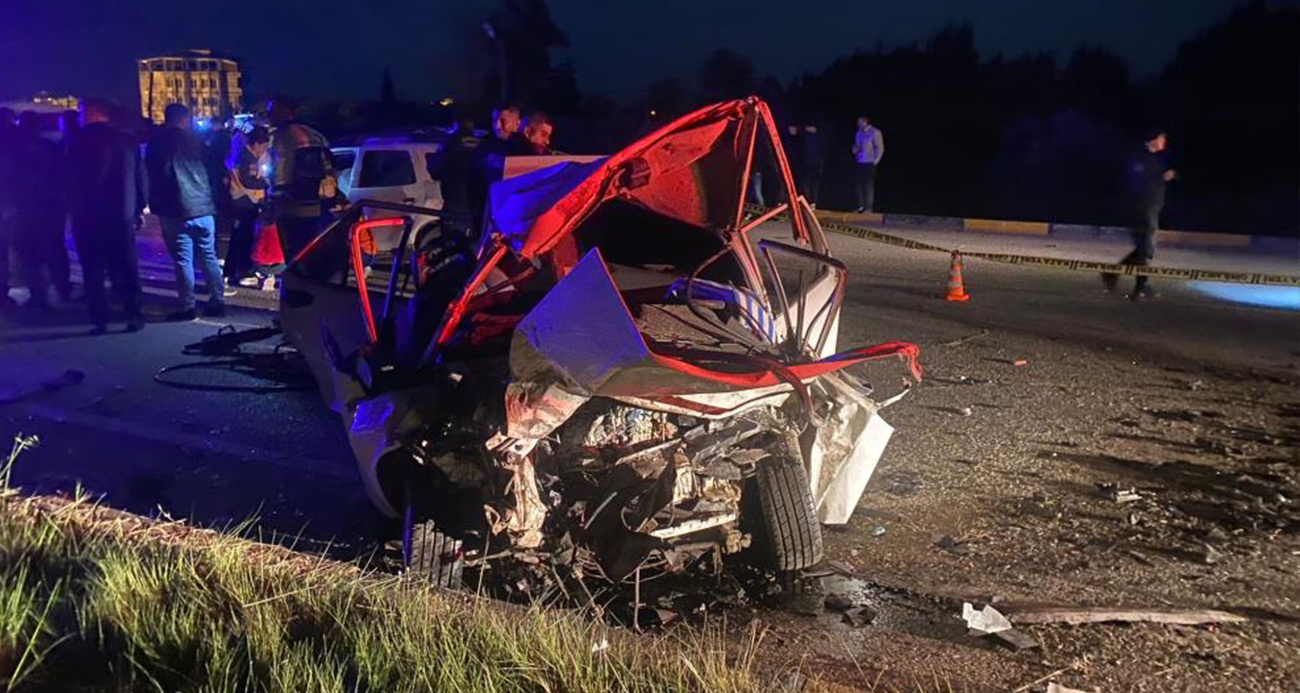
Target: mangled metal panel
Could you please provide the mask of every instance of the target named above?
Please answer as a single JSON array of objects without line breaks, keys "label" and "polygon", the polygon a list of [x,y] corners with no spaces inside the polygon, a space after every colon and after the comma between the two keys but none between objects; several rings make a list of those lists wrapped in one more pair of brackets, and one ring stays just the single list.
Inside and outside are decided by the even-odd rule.
[{"label": "mangled metal panel", "polygon": [[877,404],[846,378],[836,374],[829,374],[816,381],[814,395],[819,404],[826,403],[826,417],[805,454],[818,519],[825,524],[846,524],[856,507],[894,430],[879,416]]}]

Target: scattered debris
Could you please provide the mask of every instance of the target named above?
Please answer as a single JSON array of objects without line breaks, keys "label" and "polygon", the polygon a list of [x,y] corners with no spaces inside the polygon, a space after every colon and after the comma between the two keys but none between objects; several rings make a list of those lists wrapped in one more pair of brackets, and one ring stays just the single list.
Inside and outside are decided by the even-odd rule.
[{"label": "scattered debris", "polygon": [[833,611],[841,612],[845,612],[858,606],[860,600],[856,599],[851,595],[844,592],[830,592],[825,596],[824,603],[825,607]]},{"label": "scattered debris", "polygon": [[959,410],[961,416],[968,417],[973,415],[973,409],[969,407],[964,407]]},{"label": "scattered debris", "polygon": [[1090,693],[1084,690],[1071,688],[1058,684],[1055,682],[1050,682],[1046,690],[1046,693]]},{"label": "scattered debris", "polygon": [[1013,689],[1010,693],[1024,693],[1030,690],[1037,685],[1048,681],[1060,675],[1075,670],[1077,663],[1070,666],[1062,668],[1040,677],[1028,683]]},{"label": "scattered debris", "polygon": [[1111,482],[1104,482],[1097,485],[1103,496],[1116,503],[1123,504],[1139,500],[1143,497],[1133,488],[1121,488],[1117,483]]},{"label": "scattered debris", "polygon": [[1059,608],[1017,610],[1010,615],[1016,624],[1037,624],[1060,623],[1073,625],[1114,622],[1127,623],[1145,622],[1181,625],[1194,625],[1247,622],[1247,618],[1237,614],[1216,610],[1149,610],[1095,607]]},{"label": "scattered debris", "polygon": [[1208,544],[1203,544],[1203,549],[1196,554],[1205,565],[1214,565],[1220,562],[1225,554]]},{"label": "scattered debris", "polygon": [[1017,367],[1021,367],[1028,364],[1028,359],[1019,358],[1014,360],[1013,364]]},{"label": "scattered debris", "polygon": [[1205,385],[1204,381],[1198,379],[1187,383],[1188,389],[1192,391],[1198,391],[1204,389]]},{"label": "scattered debris", "polygon": [[1024,513],[1045,519],[1056,519],[1060,517],[1061,513],[1060,509],[1041,492],[1038,492],[1029,498],[1023,499],[1020,503],[1020,509]]},{"label": "scattered debris", "polygon": [[982,610],[976,610],[970,602],[964,602],[962,616],[968,628],[981,636],[1011,629],[1012,625],[1004,615],[990,605],[986,605]]},{"label": "scattered debris", "polygon": [[1014,651],[1019,651],[1040,648],[1040,643],[1032,635],[1022,630],[1014,628],[997,631],[991,634],[996,641]]},{"label": "scattered debris", "polygon": [[977,333],[969,336],[946,342],[939,343],[938,346],[951,347],[955,347],[976,339],[989,335],[989,330],[984,329]]},{"label": "scattered debris", "polygon": [[886,527],[878,525],[872,529],[872,537],[879,537],[883,536],[886,532]]},{"label": "scattered debris", "polygon": [[877,616],[877,612],[869,607],[863,606],[846,609],[843,613],[843,620],[854,628],[861,628],[873,622]]},{"label": "scattered debris", "polygon": [[959,541],[948,535],[943,535],[938,537],[934,541],[934,546],[953,555],[960,556],[964,556],[969,554],[969,545],[964,542]]}]

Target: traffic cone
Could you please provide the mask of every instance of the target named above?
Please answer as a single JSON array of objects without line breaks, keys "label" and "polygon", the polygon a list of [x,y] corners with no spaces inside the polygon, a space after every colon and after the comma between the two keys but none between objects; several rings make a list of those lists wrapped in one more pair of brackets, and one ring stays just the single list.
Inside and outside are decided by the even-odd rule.
[{"label": "traffic cone", "polygon": [[964,290],[962,274],[962,260],[959,252],[953,250],[950,272],[945,299],[948,301],[955,301],[962,302],[966,301],[971,297]]}]

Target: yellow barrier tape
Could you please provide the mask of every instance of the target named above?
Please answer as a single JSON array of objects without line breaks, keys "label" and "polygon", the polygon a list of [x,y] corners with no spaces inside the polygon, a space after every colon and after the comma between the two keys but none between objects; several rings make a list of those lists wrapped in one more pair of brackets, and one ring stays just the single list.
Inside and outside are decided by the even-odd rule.
[{"label": "yellow barrier tape", "polygon": [[[1162,278],[1263,285],[1300,286],[1300,276],[1257,273],[1242,273],[1211,270],[1195,270],[1087,261],[973,251],[960,251],[962,257],[980,259],[1007,264],[1035,266],[1093,273],[1111,273],[1125,275],[1143,275]],[[822,218],[819,212],[819,222],[823,230],[909,249],[951,254],[952,250],[935,245],[883,233],[872,229],[849,225]],[[751,205],[746,209],[759,210]]]}]

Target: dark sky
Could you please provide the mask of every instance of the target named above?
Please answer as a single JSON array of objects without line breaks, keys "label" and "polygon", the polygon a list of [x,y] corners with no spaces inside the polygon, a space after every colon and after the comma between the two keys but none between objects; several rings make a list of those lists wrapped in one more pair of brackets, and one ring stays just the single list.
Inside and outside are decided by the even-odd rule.
[{"label": "dark sky", "polygon": [[[236,55],[245,62],[254,93],[286,91],[312,98],[376,98],[384,65],[391,66],[399,93],[405,98],[432,98],[455,90],[464,76],[457,63],[468,41],[479,42],[478,25],[497,0],[0,0],[0,96],[21,96],[40,90],[135,99],[134,58],[203,46]],[[574,61],[581,89],[622,97],[639,95],[647,83],[662,76],[677,76],[692,84],[700,62],[717,47],[728,47],[752,56],[760,74],[773,73],[785,80],[807,70],[819,70],[835,57],[862,47],[899,45],[922,39],[948,23],[969,21],[974,27],[978,47],[986,55],[1048,49],[1064,56],[1081,44],[1105,45],[1127,59],[1138,76],[1155,72],[1173,56],[1178,43],[1225,16],[1238,1],[1224,0],[548,0],[557,24],[568,34],[572,47],[555,57]],[[1295,5],[1298,0],[1274,0],[1273,4]]]}]

